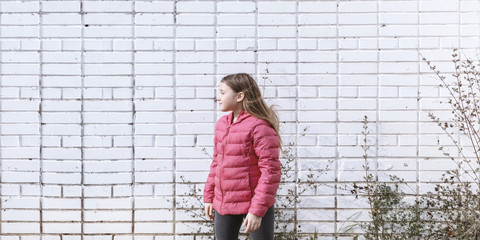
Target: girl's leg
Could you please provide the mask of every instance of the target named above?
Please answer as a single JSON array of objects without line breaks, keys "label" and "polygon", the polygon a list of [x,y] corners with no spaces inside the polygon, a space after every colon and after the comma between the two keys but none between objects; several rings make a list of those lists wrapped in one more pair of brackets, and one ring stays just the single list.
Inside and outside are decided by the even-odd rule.
[{"label": "girl's leg", "polygon": [[260,227],[255,231],[251,233],[250,234],[251,239],[254,240],[273,240],[274,236],[274,205],[267,210],[267,211],[265,215],[262,219],[262,221]]},{"label": "girl's leg", "polygon": [[243,221],[243,215],[221,215],[215,211],[214,224],[215,232],[215,236],[217,240],[238,240],[238,236],[241,225]]}]

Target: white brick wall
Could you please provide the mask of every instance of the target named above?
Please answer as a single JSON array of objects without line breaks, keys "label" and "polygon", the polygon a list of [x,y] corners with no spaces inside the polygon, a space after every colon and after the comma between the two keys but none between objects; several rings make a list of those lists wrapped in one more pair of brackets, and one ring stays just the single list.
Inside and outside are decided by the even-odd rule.
[{"label": "white brick wall", "polygon": [[[352,221],[350,217],[366,206],[364,201],[354,199],[350,193],[331,187],[362,180],[361,120],[365,114],[379,125],[371,125],[372,143],[378,138],[378,149],[370,152],[377,159],[380,170],[403,177],[424,192],[428,189],[427,181],[438,179],[441,172],[451,166],[437,150],[438,144],[451,144],[427,116],[429,110],[448,117],[448,106],[438,104],[447,94],[418,55],[417,48],[444,72],[453,71],[450,55],[452,47],[460,48],[471,57],[480,43],[480,2],[476,0],[402,0],[242,1],[162,1],[132,0],[122,1],[72,0],[24,1],[6,0],[0,2],[0,98],[0,166],[1,170],[0,235],[7,239],[79,239],[83,236],[89,239],[193,239],[192,229],[202,226],[175,203],[184,200],[199,207],[195,200],[187,196],[188,189],[180,176],[202,187],[207,175],[210,159],[212,152],[214,124],[224,113],[218,111],[214,100],[218,83],[222,76],[236,72],[248,72],[257,79],[268,102],[280,105],[281,129],[285,142],[296,140],[298,176],[306,176],[308,167],[322,168],[329,159],[335,160],[331,170],[322,176],[318,191],[306,191],[297,209],[303,232],[319,231],[323,239],[330,239]],[[366,220],[365,213],[356,220]]]}]

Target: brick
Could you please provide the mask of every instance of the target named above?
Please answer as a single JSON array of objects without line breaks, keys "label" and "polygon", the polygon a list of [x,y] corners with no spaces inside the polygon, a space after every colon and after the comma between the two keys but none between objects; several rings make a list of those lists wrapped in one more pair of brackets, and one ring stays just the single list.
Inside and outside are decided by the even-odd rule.
[{"label": "brick", "polygon": [[80,171],[81,167],[81,163],[74,161],[66,161],[60,160],[62,161],[44,161],[42,170],[43,169],[44,171],[48,171],[55,172],[53,171],[68,172],[76,172]]},{"label": "brick", "polygon": [[135,11],[138,12],[152,12],[156,13],[163,12],[173,12],[174,10],[174,2],[148,2],[138,1],[140,2],[135,2]]},{"label": "brick", "polygon": [[[190,26],[178,26],[176,29],[176,36],[180,38],[202,38],[200,37],[207,38],[213,38],[215,34],[215,29],[210,26],[206,27],[200,26],[194,26],[196,27]],[[220,27],[219,30],[219,35],[221,35],[220,32]]]},{"label": "brick", "polygon": [[376,62],[378,59],[377,55],[378,51],[340,51],[339,54],[339,59],[340,61],[353,62]]},{"label": "brick", "polygon": [[258,9],[259,13],[270,13],[295,12],[296,6],[295,7],[296,4],[292,2],[290,3],[270,2],[262,2],[258,3]]},{"label": "brick", "polygon": [[214,12],[214,2],[204,1],[206,2],[196,2],[192,3],[184,2],[178,2],[176,5],[178,13],[179,12]]},{"label": "brick", "polygon": [[458,11],[459,9],[459,4],[455,1],[436,0],[434,1],[424,1],[420,2],[420,6],[419,10],[423,12],[436,11]]},{"label": "brick", "polygon": [[[20,186],[18,185],[3,185],[2,188],[1,192],[2,196],[19,196],[20,194]],[[16,217],[13,214],[9,214],[14,216],[11,217]]]},{"label": "brick", "polygon": [[304,37],[333,37],[337,35],[337,31],[335,26],[304,26],[306,27],[299,26],[298,31],[298,36],[303,38]]},{"label": "brick", "polygon": [[378,28],[375,26],[340,26],[339,31],[339,36],[342,37],[368,37],[377,36],[378,34]]},{"label": "brick", "polygon": [[338,105],[339,103],[339,109],[375,109],[376,107],[376,101],[371,99],[357,99],[353,100],[347,99],[340,99]]},{"label": "brick", "polygon": [[[394,24],[418,24],[419,22],[417,13],[395,13],[387,12],[389,13],[379,14],[379,24],[389,24],[387,25]],[[419,15],[422,16],[422,14]],[[419,21],[422,22],[422,20]]]},{"label": "brick", "polygon": [[129,2],[113,3],[115,2],[87,2],[83,4],[83,10],[87,12],[127,12],[132,11],[133,7],[133,5]]},{"label": "brick", "polygon": [[335,63],[320,63],[322,64],[316,63],[305,63],[301,65],[300,65],[298,70],[300,74],[301,73],[306,73],[304,74],[310,73],[315,74],[319,74],[336,73],[337,71],[337,67]]},{"label": "brick", "polygon": [[176,23],[180,25],[213,25],[215,22],[215,15],[211,14],[177,14],[176,19]]},{"label": "brick", "polygon": [[40,232],[40,225],[39,223],[25,222],[7,222],[2,224],[3,233],[17,233],[15,234],[22,233],[35,233],[39,234]]},{"label": "brick", "polygon": [[313,53],[309,51],[301,51],[298,53],[299,57],[299,61],[304,62],[332,62],[336,61],[337,57],[337,53],[333,51],[318,51]]},{"label": "brick", "polygon": [[34,147],[30,147],[28,148],[25,147],[21,148],[3,148],[0,150],[2,155],[2,158],[37,158],[39,157],[39,153],[38,148]]},{"label": "brick", "polygon": [[388,86],[392,85],[394,86],[401,85],[412,86],[416,86],[418,81],[417,77],[408,77],[400,75],[383,75],[379,77],[380,83],[380,85],[384,85]]},{"label": "brick", "polygon": [[[135,17],[135,24],[150,25],[167,25],[174,24],[174,15],[172,14],[136,14]],[[125,18],[125,21],[130,20],[130,22],[126,22],[126,24],[132,23],[130,19]]]},{"label": "brick", "polygon": [[[255,62],[255,54],[251,52],[241,52],[235,51],[237,52],[231,52],[223,51],[217,53],[217,62],[222,62],[220,63],[227,62]],[[266,61],[264,60],[258,60],[261,61]]]},{"label": "brick", "polygon": [[[276,51],[274,52],[260,52],[258,55],[258,61],[265,62],[294,62],[296,58],[296,53],[292,51]],[[229,56],[232,57],[234,56]]]},{"label": "brick", "polygon": [[[311,49],[309,50],[316,49],[317,49],[317,41],[313,39],[300,39],[298,42],[298,49],[304,50]],[[280,47],[283,48],[285,47]]]},{"label": "brick", "polygon": [[250,13],[254,12],[256,7],[254,2],[218,2],[217,5],[217,11],[220,13],[226,12],[229,13],[233,12],[234,13],[240,13],[238,12],[245,13]]},{"label": "brick", "polygon": [[[343,14],[343,13],[338,15],[339,21],[338,19],[338,23],[341,25],[363,25],[372,24],[376,25],[377,23],[377,14],[371,13],[353,13]],[[332,15],[335,16],[337,15]],[[332,24],[334,23],[333,21]]]},{"label": "brick", "polygon": [[[296,23],[296,19],[295,15],[289,14],[260,14],[258,18],[258,24],[261,25],[295,25]],[[301,24],[306,24],[308,21],[300,21]],[[251,24],[255,24],[254,18],[251,19],[254,20],[249,23]],[[244,18],[243,15],[242,18]]]},{"label": "brick", "polygon": [[404,50],[400,51],[387,50],[385,51],[381,51],[380,54],[380,61],[384,62],[385,61],[416,61],[419,59],[419,55],[417,51],[408,51]]},{"label": "brick", "polygon": [[339,4],[338,11],[341,12],[375,12],[377,8],[377,3],[373,1],[363,1],[361,2],[340,2]]},{"label": "brick", "polygon": [[43,214],[43,220],[46,221],[54,221],[58,222],[65,221],[80,221],[81,219],[81,212],[79,211],[52,211],[48,210],[50,211],[44,211]]},{"label": "brick", "polygon": [[131,233],[132,228],[131,227],[131,223],[85,223],[83,228],[85,233],[89,233],[91,234],[96,233],[100,234],[101,233]]},{"label": "brick", "polygon": [[[35,24],[39,24],[40,20],[38,14],[7,14],[2,16],[2,23],[8,25],[18,25],[29,24],[27,25]],[[68,22],[68,18],[64,19]]]},{"label": "brick", "polygon": [[[423,13],[419,15],[420,19],[420,23],[425,24],[458,24],[460,20],[459,16],[461,16],[457,13]],[[463,24],[466,21],[462,21]]]},{"label": "brick", "polygon": [[380,63],[379,67],[379,71],[382,73],[414,73],[418,72],[419,68],[418,67],[418,63],[414,62],[396,62],[394,63]]},{"label": "brick", "polygon": [[255,15],[251,14],[221,14],[217,15],[217,24],[220,25],[235,25],[242,26],[251,25],[255,25]]},{"label": "brick", "polygon": [[[2,4],[0,8],[2,12],[10,13],[19,12],[23,12],[27,13],[34,12],[39,12],[39,6],[40,6],[39,2],[4,2],[6,3]],[[69,2],[65,2],[65,10],[69,9],[68,8]],[[47,2],[46,6],[47,10],[49,5]]]},{"label": "brick", "polygon": [[416,12],[418,9],[417,3],[415,2],[395,1],[381,1],[383,2],[379,2],[379,10],[383,12]]},{"label": "brick", "polygon": [[336,41],[327,39],[322,39],[318,40],[318,49],[323,50],[327,50],[327,49],[331,50],[336,49],[338,44],[337,43]]},{"label": "brick", "polygon": [[181,63],[179,62],[192,63],[203,63],[207,62],[210,63],[214,61],[214,54],[210,52],[179,52],[175,54],[176,62]]},{"label": "brick", "polygon": [[281,27],[278,26],[274,27],[259,27],[258,33],[259,37],[263,38],[264,37],[279,37],[277,38],[286,37],[295,37],[296,31],[297,30],[293,27],[289,27],[283,26]]},{"label": "brick", "polygon": [[359,73],[375,73],[379,70],[378,69],[377,63],[367,63],[364,62],[360,63],[341,63],[340,66],[340,70],[339,68],[340,73],[350,74]]},{"label": "brick", "polygon": [[421,25],[419,28],[419,32],[420,36],[428,37],[431,36],[458,36],[459,32],[459,30],[458,26],[442,25]]},{"label": "brick", "polygon": [[313,13],[322,12],[336,12],[338,7],[337,2],[321,1],[323,2],[299,2],[298,5],[298,11],[301,12],[315,12]]},{"label": "brick", "polygon": [[[258,40],[258,48],[263,50],[272,49],[277,49],[277,40],[269,39],[262,39]],[[291,47],[291,44],[287,44],[287,45]],[[279,41],[280,43],[280,40]]]},{"label": "brick", "polygon": [[334,109],[336,108],[336,104],[334,100],[312,100],[306,99],[304,100],[300,100],[299,103],[299,110],[322,110],[322,109],[326,110],[330,109]]}]

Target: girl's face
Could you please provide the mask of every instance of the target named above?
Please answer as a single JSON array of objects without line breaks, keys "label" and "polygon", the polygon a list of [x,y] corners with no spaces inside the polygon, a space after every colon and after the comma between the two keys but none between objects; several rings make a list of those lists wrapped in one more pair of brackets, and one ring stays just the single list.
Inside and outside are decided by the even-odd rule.
[{"label": "girl's face", "polygon": [[217,100],[219,104],[219,109],[222,111],[232,111],[237,109],[242,106],[242,101],[244,97],[244,96],[243,92],[238,93],[233,90],[226,84],[222,82],[220,84],[219,90],[219,94],[217,98]]}]

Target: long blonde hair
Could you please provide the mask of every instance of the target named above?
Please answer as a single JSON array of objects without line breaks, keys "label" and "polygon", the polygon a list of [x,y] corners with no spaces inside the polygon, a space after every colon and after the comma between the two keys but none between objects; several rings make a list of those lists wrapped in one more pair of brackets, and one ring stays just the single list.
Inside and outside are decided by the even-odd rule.
[{"label": "long blonde hair", "polygon": [[276,112],[273,108],[275,105],[267,106],[267,105],[262,97],[260,90],[256,82],[249,74],[243,73],[237,73],[228,75],[222,78],[221,82],[225,83],[228,86],[237,93],[243,92],[245,96],[242,102],[243,108],[251,115],[269,122],[272,127],[275,131],[279,139],[279,146],[282,151],[282,141],[281,137],[279,133],[279,118]]}]

